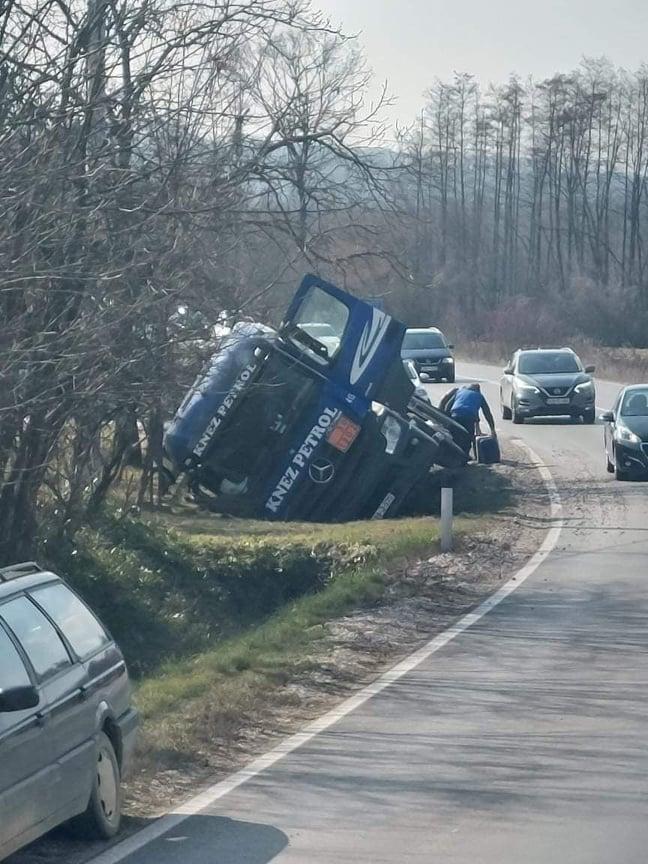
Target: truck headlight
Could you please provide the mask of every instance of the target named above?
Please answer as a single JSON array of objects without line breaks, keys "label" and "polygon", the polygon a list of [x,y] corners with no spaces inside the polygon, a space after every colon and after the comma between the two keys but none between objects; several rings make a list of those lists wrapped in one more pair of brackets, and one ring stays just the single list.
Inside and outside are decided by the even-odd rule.
[{"label": "truck headlight", "polygon": [[386,442],[385,452],[390,455],[394,453],[398,445],[402,432],[402,428],[401,424],[396,418],[389,414],[387,414],[382,424],[381,430]]}]

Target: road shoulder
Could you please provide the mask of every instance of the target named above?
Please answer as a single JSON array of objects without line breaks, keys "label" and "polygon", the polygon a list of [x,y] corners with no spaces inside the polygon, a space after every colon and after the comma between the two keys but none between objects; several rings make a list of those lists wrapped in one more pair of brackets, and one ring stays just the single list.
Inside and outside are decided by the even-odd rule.
[{"label": "road shoulder", "polygon": [[[306,651],[278,673],[273,687],[251,695],[241,716],[225,717],[217,693],[198,704],[190,702],[173,723],[185,740],[163,747],[169,736],[160,730],[157,747],[150,741],[127,791],[127,832],[132,833],[201,790],[236,771],[315,718],[331,710],[389,668],[446,629],[503,585],[540,548],[551,522],[549,503],[543,482],[527,450],[507,440],[504,445],[504,462],[492,469],[511,491],[506,507],[496,514],[469,519],[454,553],[402,561],[384,574],[385,591],[378,602],[318,626],[318,632],[306,644]],[[69,864],[79,864],[100,850],[71,842],[61,830],[10,860],[12,864],[29,864],[64,860]],[[462,496],[484,494],[484,468],[472,471],[473,484],[462,488]]]}]

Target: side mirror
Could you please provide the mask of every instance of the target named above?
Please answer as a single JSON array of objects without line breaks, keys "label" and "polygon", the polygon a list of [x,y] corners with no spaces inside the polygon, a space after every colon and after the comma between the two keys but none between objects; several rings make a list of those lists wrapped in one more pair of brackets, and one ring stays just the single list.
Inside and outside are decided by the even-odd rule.
[{"label": "side mirror", "polygon": [[513,374],[513,370],[511,366],[508,366],[504,368],[503,373],[505,375],[511,375]]},{"label": "side mirror", "polygon": [[448,344],[447,346],[449,350],[454,350],[455,346],[454,344]]},{"label": "side mirror", "polygon": [[599,415],[599,419],[604,422],[613,422],[614,420],[614,413],[611,411],[607,411],[605,412],[604,412]]},{"label": "side mirror", "polygon": [[593,365],[587,365],[589,366],[585,366],[585,370],[584,371],[589,374],[591,374],[595,372],[595,368],[597,368]]},{"label": "side mirror", "polygon": [[39,694],[35,687],[29,686],[16,687],[4,690],[0,690],[0,713],[5,713],[26,710],[37,707],[39,703]]}]

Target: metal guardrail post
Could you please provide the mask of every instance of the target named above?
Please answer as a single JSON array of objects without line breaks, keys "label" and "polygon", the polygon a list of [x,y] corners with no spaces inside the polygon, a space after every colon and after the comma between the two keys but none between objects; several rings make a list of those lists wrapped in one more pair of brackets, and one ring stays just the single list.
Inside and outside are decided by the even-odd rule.
[{"label": "metal guardrail post", "polygon": [[442,552],[448,552],[452,550],[453,546],[453,488],[444,486],[441,490],[441,516],[440,547]]}]

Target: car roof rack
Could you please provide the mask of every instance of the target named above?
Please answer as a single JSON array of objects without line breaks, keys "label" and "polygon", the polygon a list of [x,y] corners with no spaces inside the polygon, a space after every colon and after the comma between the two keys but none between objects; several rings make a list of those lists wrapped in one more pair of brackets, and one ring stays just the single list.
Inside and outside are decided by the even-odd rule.
[{"label": "car roof rack", "polygon": [[42,568],[37,562],[25,562],[19,564],[11,565],[0,569],[0,582],[5,582],[23,576],[42,572]]}]

